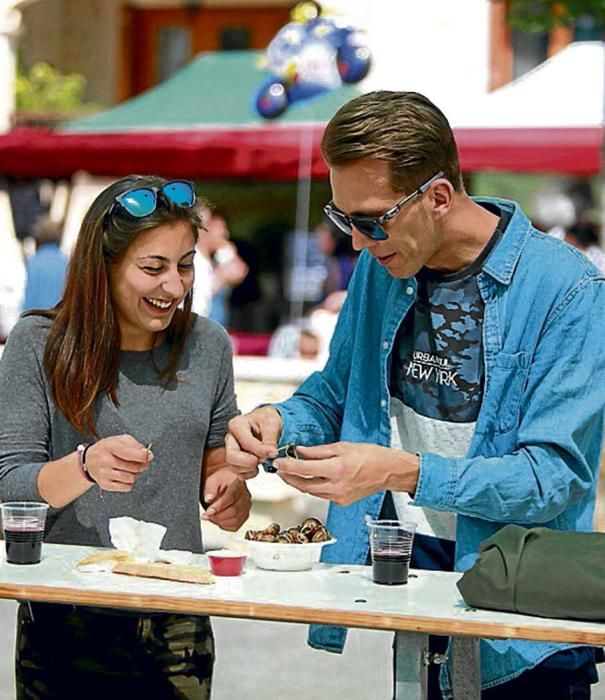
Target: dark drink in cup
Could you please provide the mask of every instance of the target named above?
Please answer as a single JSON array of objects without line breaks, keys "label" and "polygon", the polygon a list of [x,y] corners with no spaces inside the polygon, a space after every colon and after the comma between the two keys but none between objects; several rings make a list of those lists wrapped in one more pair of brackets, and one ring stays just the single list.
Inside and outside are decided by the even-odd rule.
[{"label": "dark drink in cup", "polygon": [[42,543],[44,536],[45,521],[48,508],[48,504],[35,502],[22,501],[4,503],[0,504],[0,511],[6,548],[6,558],[8,563],[15,564],[38,564],[41,560]]},{"label": "dark drink in cup", "polygon": [[367,519],[366,521],[369,532],[369,537],[373,570],[373,581],[378,584],[387,585],[399,585],[407,583],[415,528],[415,523],[399,520],[377,520]]},{"label": "dark drink in cup", "polygon": [[396,553],[375,553],[372,558],[373,564],[373,582],[385,585],[398,585],[407,583],[409,570],[410,557]]},{"label": "dark drink in cup", "polygon": [[39,563],[41,559],[41,552],[44,530],[36,527],[23,527],[21,528],[5,528],[4,533],[6,549],[7,562],[17,564],[32,564]]}]

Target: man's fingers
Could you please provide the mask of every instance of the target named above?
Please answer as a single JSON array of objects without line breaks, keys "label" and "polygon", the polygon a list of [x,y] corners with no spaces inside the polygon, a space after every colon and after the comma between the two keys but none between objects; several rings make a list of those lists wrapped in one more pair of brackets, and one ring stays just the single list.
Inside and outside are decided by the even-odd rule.
[{"label": "man's fingers", "polygon": [[305,460],[316,460],[327,459],[338,455],[340,452],[339,448],[343,443],[332,443],[328,444],[313,446],[296,446],[296,452]]},{"label": "man's fingers", "polygon": [[279,473],[309,477],[322,478],[330,476],[336,466],[334,459],[327,458],[325,459],[307,459],[285,458],[281,458],[274,461],[274,465],[278,470]]},{"label": "man's fingers", "polygon": [[329,481],[319,478],[306,478],[291,474],[285,474],[279,473],[282,480],[302,492],[312,495],[330,500],[331,493],[331,485]]}]

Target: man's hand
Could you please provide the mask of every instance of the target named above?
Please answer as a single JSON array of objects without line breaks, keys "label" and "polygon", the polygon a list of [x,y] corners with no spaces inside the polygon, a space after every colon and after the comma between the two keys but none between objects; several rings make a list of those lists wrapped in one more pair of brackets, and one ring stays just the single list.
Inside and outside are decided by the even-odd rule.
[{"label": "man's hand", "polygon": [[251,498],[245,483],[234,475],[229,468],[225,467],[214,472],[208,476],[204,485],[204,500],[208,506],[201,518],[212,522],[224,530],[235,531],[239,529],[249,516],[251,505]]},{"label": "man's hand", "polygon": [[417,485],[419,466],[419,458],[409,453],[372,444],[360,443],[338,442],[325,445],[310,447],[296,446],[296,450],[302,459],[288,458],[280,458],[274,462],[280,476],[285,482],[303,492],[327,499],[339,505],[344,506],[381,490],[388,489],[413,493]]},{"label": "man's hand", "polygon": [[227,463],[234,474],[240,479],[244,480],[255,477],[258,472],[258,464],[267,458],[277,456],[277,444],[282,428],[282,420],[277,410],[270,406],[263,406],[247,414],[235,417],[229,423],[229,430],[225,442]]}]

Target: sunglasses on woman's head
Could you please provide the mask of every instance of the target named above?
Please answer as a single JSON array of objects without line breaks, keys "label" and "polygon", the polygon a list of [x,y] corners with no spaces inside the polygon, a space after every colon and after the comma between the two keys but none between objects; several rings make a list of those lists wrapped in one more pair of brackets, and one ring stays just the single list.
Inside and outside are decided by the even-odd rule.
[{"label": "sunglasses on woman's head", "polygon": [[372,240],[386,240],[389,236],[383,226],[395,217],[406,205],[424,194],[435,181],[444,175],[444,171],[439,171],[409,195],[407,195],[401,200],[379,217],[361,216],[350,216],[341,211],[330,201],[324,208],[324,213],[341,231],[352,237],[353,227]]},{"label": "sunglasses on woman's head", "polygon": [[[155,212],[162,197],[175,205],[185,208],[192,208],[196,201],[196,195],[193,183],[185,180],[175,180],[165,183],[161,188],[145,187],[133,188],[115,197],[113,204],[108,211],[104,220],[104,228],[106,228],[110,217],[118,206],[133,218],[144,218]],[[157,198],[159,193],[161,197]]]}]

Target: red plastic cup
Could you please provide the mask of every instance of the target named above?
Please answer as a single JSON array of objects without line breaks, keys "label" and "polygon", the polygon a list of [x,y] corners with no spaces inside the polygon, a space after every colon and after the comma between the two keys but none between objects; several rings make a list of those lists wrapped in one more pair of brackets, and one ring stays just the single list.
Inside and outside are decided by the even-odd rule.
[{"label": "red plastic cup", "polygon": [[210,568],[213,574],[220,576],[238,576],[242,574],[246,558],[246,554],[231,550],[215,550],[207,553]]}]

